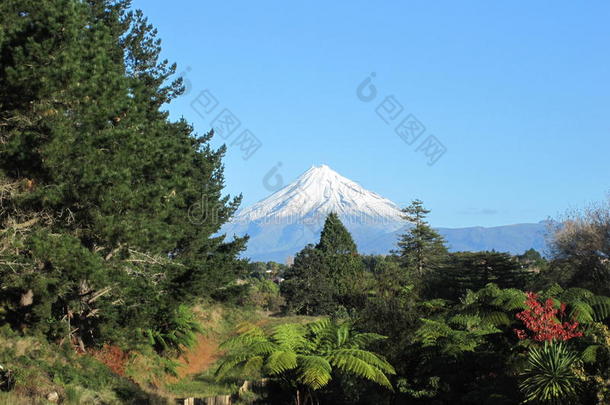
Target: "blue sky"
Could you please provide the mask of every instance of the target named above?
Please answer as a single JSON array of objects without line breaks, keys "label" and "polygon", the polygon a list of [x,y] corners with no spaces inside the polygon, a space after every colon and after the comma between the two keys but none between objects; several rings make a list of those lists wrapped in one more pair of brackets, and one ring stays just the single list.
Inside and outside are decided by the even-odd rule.
[{"label": "blue sky", "polygon": [[[226,140],[216,138],[214,145],[228,144],[225,173],[228,193],[244,195],[244,207],[271,194],[262,179],[276,164],[285,184],[312,166],[324,163],[345,176],[402,205],[418,197],[433,211],[430,217],[433,226],[489,226],[542,220],[605,198],[610,187],[610,23],[610,3],[598,1],[583,3],[560,1],[521,2],[447,1],[228,2],[135,0],[134,7],[141,8],[158,30],[163,42],[163,56],[177,63],[189,83],[189,92],[169,107],[173,117],[186,117],[201,134],[209,129],[213,118],[226,108],[242,123]],[[418,118],[426,131],[410,146],[393,131],[408,113]],[[432,134],[447,150],[432,167],[419,147]],[[263,144],[246,160],[239,144],[240,133],[247,128]],[[377,98],[365,103],[356,96],[357,86],[373,72]],[[387,125],[375,111],[388,95],[403,106],[400,116],[391,112]],[[201,99],[204,90],[219,102],[209,114],[194,111],[190,103]]]}]

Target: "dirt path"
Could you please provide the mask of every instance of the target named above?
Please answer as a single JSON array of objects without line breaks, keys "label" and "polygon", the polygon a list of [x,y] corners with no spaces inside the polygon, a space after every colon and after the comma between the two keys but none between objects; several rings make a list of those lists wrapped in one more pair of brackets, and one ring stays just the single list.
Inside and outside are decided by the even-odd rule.
[{"label": "dirt path", "polygon": [[181,356],[178,360],[183,366],[179,367],[177,371],[179,379],[183,378],[188,375],[200,373],[209,368],[218,358],[221,354],[218,348],[218,342],[211,338],[199,334],[196,345],[191,349]]}]

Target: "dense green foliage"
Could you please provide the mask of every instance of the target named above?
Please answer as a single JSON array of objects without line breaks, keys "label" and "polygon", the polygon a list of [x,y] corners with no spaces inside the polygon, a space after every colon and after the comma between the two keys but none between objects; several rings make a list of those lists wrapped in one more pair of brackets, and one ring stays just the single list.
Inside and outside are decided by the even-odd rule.
[{"label": "dense green foliage", "polygon": [[[287,281],[282,284],[288,311],[299,310],[299,303],[316,303],[317,313],[348,319],[359,329],[386,336],[385,340],[376,342],[372,348],[385,356],[397,371],[391,380],[396,391],[384,392],[346,378],[339,379],[333,387],[323,388],[327,403],[493,404],[516,404],[526,400],[532,403],[563,403],[602,404],[609,398],[608,371],[610,342],[607,324],[610,314],[610,298],[579,287],[585,282],[591,283],[600,272],[584,273],[568,283],[559,270],[571,262],[580,263],[585,244],[576,253],[553,256],[549,262],[533,249],[516,256],[498,252],[447,252],[442,240],[424,220],[427,212],[420,201],[415,201],[407,210],[414,225],[399,241],[399,247],[393,256],[361,256],[350,252],[353,270],[334,273],[352,287],[365,286],[359,300],[351,300],[344,311],[336,311],[339,281],[322,283],[316,282],[332,273],[319,246],[309,246],[299,253],[294,265],[286,271]],[[560,345],[544,344],[528,337],[536,334],[515,333],[527,327],[517,315],[528,310],[526,292],[532,290],[558,314],[545,322],[577,328],[571,340]],[[593,225],[580,224],[582,228],[597,230],[596,241],[609,239],[597,215]],[[564,229],[560,229],[555,243],[570,246]],[[557,388],[549,388],[557,379],[556,375],[566,376],[565,384],[557,382]],[[599,266],[606,264],[597,257],[593,257]]]},{"label": "dense green foliage", "polygon": [[351,375],[371,381],[391,390],[392,386],[386,375],[394,374],[394,368],[381,357],[372,352],[365,350],[367,346],[384,337],[371,333],[360,333],[353,330],[349,324],[333,322],[327,318],[304,325],[300,324],[285,324],[275,327],[269,333],[253,325],[245,325],[240,334],[226,341],[222,347],[228,350],[217,371],[219,378],[239,367],[242,375],[250,376],[259,374],[278,377],[294,391],[296,404],[313,403],[316,391],[326,386],[337,373]]},{"label": "dense green foliage", "polygon": [[[129,343],[145,342],[148,335],[158,348],[177,347],[192,340],[182,325],[187,305],[227,284],[245,269],[235,258],[246,241],[223,242],[223,237],[212,237],[235,210],[240,200],[223,196],[222,157],[225,149],[213,150],[208,146],[212,133],[199,137],[185,121],[170,121],[162,107],[182,92],[181,80],[171,80],[176,66],[159,60],[160,44],[155,31],[139,11],[128,11],[128,1],[91,0],[9,1],[0,4],[0,184],[1,190],[0,232],[0,323],[8,323],[18,330],[45,334],[49,339],[73,341],[81,350],[110,341]],[[190,208],[204,201],[214,212],[202,212],[194,219]]]},{"label": "dense green foliage", "polygon": [[282,284],[282,291],[286,299],[288,310],[295,313],[309,315],[324,315],[345,314],[364,300],[368,284],[363,262],[357,252],[356,246],[351,236],[336,214],[330,213],[326,220],[321,234],[319,243],[315,246],[309,245],[296,255],[294,263],[284,274],[285,280]]},{"label": "dense green foliage", "polygon": [[440,297],[456,301],[469,290],[477,291],[491,282],[503,288],[514,288],[523,289],[529,286],[533,273],[522,267],[517,258],[513,257],[506,253],[492,252],[458,252],[450,255],[442,267],[435,272],[435,279],[430,281],[429,295]]},{"label": "dense green foliage", "polygon": [[[593,405],[610,403],[610,206],[602,205],[571,216],[556,227],[549,258],[531,249],[516,257],[502,252],[449,252],[442,237],[426,222],[428,211],[418,199],[402,211],[411,224],[397,242],[397,250],[388,256],[363,256],[337,214],[329,213],[317,244],[303,247],[290,267],[271,263],[249,263],[240,257],[248,238],[227,239],[217,233],[238,207],[241,198],[223,195],[223,148],[211,148],[212,131],[199,136],[185,120],[171,121],[165,107],[184,91],[180,79],[174,79],[176,66],[160,58],[160,39],[141,12],[131,10],[128,0],[3,0],[0,7],[0,361],[11,366],[0,373],[0,388],[10,390],[27,380],[42,386],[35,399],[58,387],[78,387],[89,403],[165,400],[144,391],[158,375],[175,372],[176,357],[199,340],[202,330],[197,305],[205,299],[266,314],[325,316],[307,324],[290,323],[250,326],[226,342],[227,355],[220,360],[219,379],[231,373],[233,382],[268,376],[284,396],[275,403],[380,404],[464,404],[573,403]],[[146,384],[138,386],[93,356],[109,346],[123,367],[129,353],[143,353],[156,364]],[[547,317],[533,316],[532,299],[545,309]],[[78,393],[65,391],[60,398],[78,402]],[[568,333],[534,333],[541,329]]]}]

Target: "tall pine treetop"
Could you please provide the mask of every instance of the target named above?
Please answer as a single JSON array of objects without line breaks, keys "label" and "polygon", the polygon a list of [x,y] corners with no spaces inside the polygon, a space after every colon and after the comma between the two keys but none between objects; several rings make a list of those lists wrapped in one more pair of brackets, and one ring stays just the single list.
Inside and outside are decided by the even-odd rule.
[{"label": "tall pine treetop", "polygon": [[337,214],[332,211],[327,217],[321,234],[319,244],[315,247],[325,253],[336,254],[357,254],[357,247],[349,232],[342,223]]},{"label": "tall pine treetop", "polygon": [[418,199],[414,199],[409,206],[402,209],[403,214],[403,218],[408,221],[417,224],[421,224],[425,222],[426,216],[432,211],[425,209],[423,205],[423,201]]},{"label": "tall pine treetop", "polygon": [[398,242],[398,250],[394,252],[398,254],[404,267],[415,272],[418,276],[422,276],[424,272],[438,268],[445,259],[447,254],[447,250],[445,246],[443,237],[430,226],[426,220],[426,216],[430,211],[424,208],[422,201],[416,199],[407,207],[403,209],[405,219],[413,223],[415,225],[401,236]]}]

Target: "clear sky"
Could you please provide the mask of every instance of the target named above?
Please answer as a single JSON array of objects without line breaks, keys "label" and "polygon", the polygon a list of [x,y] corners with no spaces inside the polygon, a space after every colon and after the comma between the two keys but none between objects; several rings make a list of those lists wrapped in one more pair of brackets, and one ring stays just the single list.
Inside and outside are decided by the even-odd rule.
[{"label": "clear sky", "polygon": [[[610,2],[526,1],[306,1],[180,1],[136,0],[134,6],[142,9],[163,39],[164,57],[176,62],[188,81],[190,91],[169,107],[173,117],[184,116],[201,133],[208,131],[214,118],[228,108],[241,123],[234,133],[225,132],[227,139],[215,139],[214,146],[227,142],[226,172],[227,193],[244,195],[244,207],[269,195],[277,178],[264,176],[276,165],[285,184],[312,166],[324,163],[345,176],[402,205],[417,197],[433,210],[430,219],[434,226],[486,226],[539,221],[605,198],[610,187]],[[409,113],[417,118],[426,131],[410,145],[396,134],[395,128]],[[432,166],[420,145],[432,134],[447,150]],[[372,73],[377,97],[366,103],[357,97],[357,86]],[[248,159],[243,156],[253,151],[242,131],[248,129],[262,144]],[[383,102],[389,95],[403,107]],[[210,94],[217,102],[206,103]]]}]

